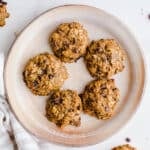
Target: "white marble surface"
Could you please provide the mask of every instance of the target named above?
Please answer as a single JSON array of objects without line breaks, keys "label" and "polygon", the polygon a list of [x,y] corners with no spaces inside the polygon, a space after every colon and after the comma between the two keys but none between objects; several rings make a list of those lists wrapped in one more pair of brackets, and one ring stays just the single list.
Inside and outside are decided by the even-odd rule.
[{"label": "white marble surface", "polygon": [[72,149],[77,150],[109,150],[113,146],[125,143],[125,138],[128,137],[132,140],[130,143],[138,148],[138,150],[149,150],[150,148],[150,89],[150,71],[149,67],[150,63],[150,20],[148,20],[148,15],[150,12],[150,0],[127,0],[123,1],[119,0],[112,1],[108,0],[88,0],[84,1],[78,0],[44,0],[8,0],[8,9],[11,15],[11,16],[7,21],[7,25],[0,29],[0,52],[4,52],[6,56],[8,51],[16,37],[15,34],[20,32],[27,24],[37,16],[43,12],[48,9],[59,5],[68,4],[85,4],[98,7],[103,9],[112,14],[116,16],[126,24],[136,37],[140,45],[143,49],[147,66],[147,75],[146,88],[144,96],[143,96],[141,104],[138,110],[131,120],[128,123],[128,124],[112,137],[108,139],[102,143],[92,146],[81,148],[74,148],[66,147],[54,144],[53,145],[52,150],[68,150]]}]

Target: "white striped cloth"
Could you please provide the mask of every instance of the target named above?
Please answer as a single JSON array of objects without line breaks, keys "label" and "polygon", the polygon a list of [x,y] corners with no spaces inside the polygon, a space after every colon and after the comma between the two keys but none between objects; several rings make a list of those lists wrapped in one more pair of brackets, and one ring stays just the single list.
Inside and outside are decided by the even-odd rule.
[{"label": "white striped cloth", "polygon": [[0,150],[40,150],[40,149],[45,150],[51,150],[49,149],[56,150],[64,149],[66,150],[70,148],[61,147],[58,145],[42,141],[31,135],[20,125],[10,110],[6,99],[5,98],[4,94],[3,75],[4,56],[4,55],[0,53]]}]

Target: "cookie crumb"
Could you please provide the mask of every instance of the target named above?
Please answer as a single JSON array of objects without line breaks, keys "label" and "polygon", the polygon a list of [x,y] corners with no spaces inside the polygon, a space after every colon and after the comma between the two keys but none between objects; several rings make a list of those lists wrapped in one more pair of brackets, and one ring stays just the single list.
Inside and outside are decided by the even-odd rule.
[{"label": "cookie crumb", "polygon": [[4,115],[3,122],[7,121],[6,120],[6,117]]},{"label": "cookie crumb", "polygon": [[148,18],[150,21],[150,14],[148,14]]},{"label": "cookie crumb", "polygon": [[0,0],[0,4],[7,5],[7,2],[5,2],[1,0]]},{"label": "cookie crumb", "polygon": [[131,142],[131,140],[128,136],[127,138],[125,138],[126,143],[127,142]]}]

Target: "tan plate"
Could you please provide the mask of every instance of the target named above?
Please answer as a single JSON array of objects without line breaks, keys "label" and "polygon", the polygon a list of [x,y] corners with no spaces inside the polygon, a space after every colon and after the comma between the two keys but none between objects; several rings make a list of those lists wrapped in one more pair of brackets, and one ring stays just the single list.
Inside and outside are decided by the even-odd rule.
[{"label": "tan plate", "polygon": [[[113,16],[103,11],[93,7],[77,5],[69,5],[65,6],[61,6],[50,10],[41,15],[26,27],[20,36],[16,40],[11,49],[6,62],[4,75],[7,94],[11,107],[18,119],[26,129],[38,137],[51,141],[76,146],[87,145],[97,143],[102,141],[109,137],[121,128],[131,117],[135,112],[140,101],[143,90],[145,78],[145,70],[143,58],[138,44],[133,36],[124,25]],[[44,115],[45,114],[44,110],[46,97],[34,96],[25,85],[22,79],[22,73],[24,65],[30,57],[45,51],[52,53],[51,49],[48,43],[49,34],[56,28],[56,26],[63,22],[71,22],[74,21],[79,21],[88,31],[90,39],[109,38],[115,38],[122,46],[125,49],[127,56],[125,64],[125,70],[114,77],[116,79],[117,85],[121,91],[121,98],[115,114],[113,118],[107,121],[101,121],[82,113],[82,124],[80,128],[69,126],[63,130],[58,128],[52,123],[47,120]],[[69,88],[81,92],[88,81],[93,80],[87,71],[82,58],[75,63],[71,64],[66,64],[70,76],[63,88]]]}]

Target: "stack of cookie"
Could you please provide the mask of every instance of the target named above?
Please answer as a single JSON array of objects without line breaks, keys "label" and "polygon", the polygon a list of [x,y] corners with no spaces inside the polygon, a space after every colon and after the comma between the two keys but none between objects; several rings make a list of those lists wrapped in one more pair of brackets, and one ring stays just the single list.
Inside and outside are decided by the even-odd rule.
[{"label": "stack of cookie", "polygon": [[[119,100],[119,89],[116,87],[114,79],[110,79],[112,76],[124,70],[124,66],[123,62],[125,58],[125,55],[123,50],[115,40],[111,39],[102,39],[89,43],[88,33],[81,24],[76,22],[70,23],[64,23],[58,26],[56,30],[50,35],[49,41],[54,54],[55,55],[46,53],[40,54],[29,60],[24,69],[23,75],[25,83],[32,92],[37,95],[50,95],[46,105],[46,115],[47,119],[53,122],[60,127],[64,127],[68,125],[79,126],[81,122],[81,117],[80,117],[82,110],[86,113],[99,119],[107,119],[111,118],[113,114],[117,104]],[[68,77],[67,69],[65,68],[64,63],[71,63],[77,61],[80,57],[84,57],[85,63],[89,72],[94,79],[85,88],[84,92],[79,96],[77,92],[72,90],[60,90],[60,89],[64,82]]]}]

